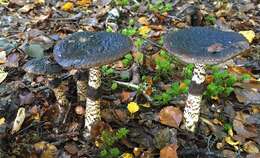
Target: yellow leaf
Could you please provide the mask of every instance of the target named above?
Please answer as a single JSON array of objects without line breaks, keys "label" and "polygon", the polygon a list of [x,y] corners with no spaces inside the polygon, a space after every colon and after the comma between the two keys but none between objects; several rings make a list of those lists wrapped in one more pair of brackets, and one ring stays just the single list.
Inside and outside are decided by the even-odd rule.
[{"label": "yellow leaf", "polygon": [[230,145],[235,147],[236,146],[240,144],[240,142],[238,141],[234,141],[230,136],[226,136],[228,137],[225,137],[226,144],[227,143]]},{"label": "yellow leaf", "polygon": [[73,9],[74,5],[72,2],[67,2],[62,6],[62,10],[67,11],[71,11]]},{"label": "yellow leaf", "polygon": [[128,110],[130,113],[134,113],[138,111],[139,111],[139,105],[138,104],[134,102],[132,102],[128,103],[128,107],[127,105]]},{"label": "yellow leaf", "polygon": [[35,0],[34,3],[37,4],[44,4],[45,2],[45,0]]},{"label": "yellow leaf", "polygon": [[247,30],[249,31],[240,31],[239,33],[243,35],[249,42],[250,44],[252,42],[255,36],[255,32],[251,30]]},{"label": "yellow leaf", "polygon": [[233,137],[234,134],[232,128],[229,128],[228,131],[229,136]]},{"label": "yellow leaf", "polygon": [[78,5],[83,6],[89,6],[91,4],[91,0],[78,0],[77,3]]},{"label": "yellow leaf", "polygon": [[3,117],[1,118],[0,119],[0,125],[4,124],[5,122],[5,118]]},{"label": "yellow leaf", "polygon": [[143,26],[138,29],[139,34],[143,36],[144,37],[148,36],[147,35],[151,30],[152,29],[148,26]]},{"label": "yellow leaf", "polygon": [[134,158],[133,154],[129,153],[125,153],[121,155],[120,158]]}]

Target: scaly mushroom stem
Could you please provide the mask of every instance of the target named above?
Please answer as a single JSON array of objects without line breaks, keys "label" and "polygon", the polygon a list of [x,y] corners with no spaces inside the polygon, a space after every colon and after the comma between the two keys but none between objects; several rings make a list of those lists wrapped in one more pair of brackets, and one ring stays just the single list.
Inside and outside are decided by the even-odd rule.
[{"label": "scaly mushroom stem", "polygon": [[77,89],[78,101],[81,102],[86,102],[86,98],[87,90],[88,83],[87,80],[77,80],[76,86],[77,84]]},{"label": "scaly mushroom stem", "polygon": [[204,90],[204,86],[203,84],[205,80],[205,65],[203,64],[195,64],[195,67],[193,71],[193,75],[187,99],[184,111],[184,125],[187,130],[193,132],[195,131],[196,125],[199,119],[200,110],[200,106],[202,98],[203,90]]},{"label": "scaly mushroom stem", "polygon": [[56,122],[59,123],[65,123],[66,114],[70,108],[70,104],[68,99],[66,95],[66,89],[68,86],[68,80],[65,80],[60,82],[59,79],[57,79],[49,78],[49,82],[48,84],[49,86],[53,91],[60,109],[58,118],[57,118]]},{"label": "scaly mushroom stem", "polygon": [[89,135],[90,133],[91,127],[95,121],[97,121],[101,119],[100,112],[100,101],[98,95],[98,90],[101,84],[101,72],[98,67],[94,67],[89,69],[89,76],[87,93],[86,102],[85,122],[85,126],[87,129],[87,133],[84,134]]}]

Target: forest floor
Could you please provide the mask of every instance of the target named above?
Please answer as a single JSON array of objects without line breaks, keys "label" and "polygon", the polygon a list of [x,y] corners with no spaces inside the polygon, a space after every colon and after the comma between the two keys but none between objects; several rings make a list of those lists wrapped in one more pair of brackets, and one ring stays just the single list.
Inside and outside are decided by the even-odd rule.
[{"label": "forest floor", "polygon": [[[91,158],[100,157],[111,158],[115,157],[130,158],[138,157],[143,158],[175,158],[180,157],[187,158],[192,157],[208,158],[237,157],[256,158],[260,157],[260,33],[260,5],[258,0],[220,0],[214,1],[182,0],[73,0],[69,1],[47,0],[0,0],[0,158],[52,158],[56,157],[69,158],[84,157]],[[93,142],[86,142],[82,134],[84,130],[84,111],[85,105],[77,100],[76,83],[77,75],[66,70],[59,76],[61,80],[70,82],[62,88],[70,100],[70,107],[68,111],[57,110],[60,106],[57,102],[53,91],[48,85],[48,77],[42,75],[34,76],[31,80],[23,69],[23,65],[31,59],[46,57],[53,59],[53,47],[60,40],[77,31],[88,31],[95,32],[100,31],[119,32],[131,38],[134,43],[134,50],[118,61],[101,67],[102,73],[102,83],[100,92],[102,121],[97,124],[92,132]],[[163,35],[169,31],[174,31],[193,26],[205,26],[214,27],[225,31],[244,32],[250,40],[250,49],[245,53],[217,66],[207,66],[206,87],[201,108],[200,118],[195,134],[182,129],[183,112],[194,65],[190,64],[184,64],[177,58],[169,54],[163,47]],[[63,112],[66,117],[63,123],[56,124],[60,121],[58,116]],[[120,82],[126,82],[128,86],[124,85]]]}]

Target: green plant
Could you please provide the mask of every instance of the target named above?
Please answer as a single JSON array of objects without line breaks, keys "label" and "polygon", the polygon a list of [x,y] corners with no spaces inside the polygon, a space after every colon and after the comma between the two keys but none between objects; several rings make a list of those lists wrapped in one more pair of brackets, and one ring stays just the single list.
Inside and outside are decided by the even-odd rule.
[{"label": "green plant", "polygon": [[157,0],[155,4],[153,4],[149,3],[149,10],[153,12],[157,12],[162,13],[167,12],[173,10],[172,4],[170,3],[166,3],[162,0]]},{"label": "green plant", "polygon": [[226,97],[230,95],[233,90],[233,86],[236,81],[237,83],[237,79],[236,76],[229,74],[227,70],[222,70],[224,71],[218,70],[220,69],[216,67],[212,67],[212,74],[213,80],[209,85],[208,83],[207,90],[203,94],[209,97],[216,97],[221,95]]},{"label": "green plant", "polygon": [[174,82],[169,89],[162,93],[158,95],[156,95],[153,97],[154,99],[162,104],[166,104],[170,102],[173,98],[179,96],[181,94],[186,94],[188,93],[188,89],[190,82],[190,80],[185,80],[184,79],[183,84],[185,84],[185,86],[180,86],[182,85],[178,82]]},{"label": "green plant", "polygon": [[128,132],[128,129],[124,128],[120,128],[115,132],[103,131],[101,135],[101,144],[102,144],[101,148],[100,157],[105,158],[117,158],[120,154],[121,153],[119,149],[116,147],[114,147],[114,143],[115,144],[119,141],[123,139],[127,136]]},{"label": "green plant", "polygon": [[183,76],[184,74],[185,79],[191,79],[193,74],[194,64],[189,64],[184,68],[183,72]]},{"label": "green plant", "polygon": [[101,71],[103,75],[104,74],[106,76],[108,76],[114,74],[114,69],[108,66],[109,65],[105,65],[101,67]]},{"label": "green plant", "polygon": [[210,15],[206,15],[208,16],[205,16],[205,20],[206,24],[210,25],[214,25],[216,23],[216,19],[215,16]]},{"label": "green plant", "polygon": [[166,51],[162,50],[160,51],[160,55],[159,57],[155,59],[156,69],[157,74],[160,76],[167,76],[171,73],[172,69],[171,62],[171,58]]},{"label": "green plant", "polygon": [[120,6],[124,6],[129,5],[129,0],[114,0],[115,4]]},{"label": "green plant", "polygon": [[122,60],[123,65],[126,67],[133,61],[133,58],[131,54],[130,53],[126,55],[125,55],[123,59]]},{"label": "green plant", "polygon": [[136,28],[128,26],[128,27],[123,29],[121,32],[122,34],[128,36],[132,36],[136,34],[137,30]]}]

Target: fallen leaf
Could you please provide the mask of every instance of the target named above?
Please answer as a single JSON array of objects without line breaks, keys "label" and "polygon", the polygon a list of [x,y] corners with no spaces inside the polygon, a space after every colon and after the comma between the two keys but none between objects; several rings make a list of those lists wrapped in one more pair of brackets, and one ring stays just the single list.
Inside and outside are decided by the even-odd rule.
[{"label": "fallen leaf", "polygon": [[78,0],[77,3],[78,5],[87,7],[88,6],[91,4],[91,0]]},{"label": "fallen leaf", "polygon": [[225,142],[232,146],[234,146],[234,147],[240,144],[240,142],[238,141],[233,140],[232,137],[228,136],[226,137],[225,138]]},{"label": "fallen leaf", "polygon": [[7,56],[7,62],[5,64],[6,67],[15,67],[15,68],[19,66],[19,63],[20,57],[18,53],[13,53]]},{"label": "fallen leaf", "polygon": [[35,8],[35,5],[33,4],[27,4],[23,6],[23,7],[18,10],[18,12],[25,13],[26,13]]},{"label": "fallen leaf", "polygon": [[6,118],[2,117],[0,119],[0,125],[4,124],[5,123],[5,119]]},{"label": "fallen leaf", "polygon": [[239,31],[239,33],[243,35],[249,42],[250,44],[252,42],[255,37],[255,32],[251,30],[247,30],[249,31]]},{"label": "fallen leaf", "polygon": [[0,51],[0,64],[2,64],[6,63],[6,52],[4,51]]},{"label": "fallen leaf", "polygon": [[72,143],[66,143],[66,146],[65,144],[64,149],[68,152],[73,155],[77,154],[77,153],[79,150],[77,146],[74,142],[70,142]]},{"label": "fallen leaf", "polygon": [[255,81],[255,78],[253,74],[245,68],[244,67],[234,66],[228,66],[228,72],[233,73],[239,75],[236,77],[239,77],[243,75],[244,74],[246,74],[250,76],[252,80],[253,78]]},{"label": "fallen leaf", "polygon": [[7,77],[8,73],[0,69],[0,83],[2,83],[5,79]]},{"label": "fallen leaf", "polygon": [[16,117],[14,121],[13,127],[11,133],[13,134],[20,130],[21,127],[25,119],[25,108],[21,107],[18,109],[18,111]]},{"label": "fallen leaf", "polygon": [[34,0],[34,4],[44,4],[45,2],[45,0]]},{"label": "fallen leaf", "polygon": [[245,157],[247,158],[259,158],[260,157],[260,153],[255,153],[257,154],[250,154]]},{"label": "fallen leaf", "polygon": [[23,92],[19,94],[20,104],[21,105],[27,104],[31,104],[34,100],[34,94],[32,92],[28,91],[23,91]]},{"label": "fallen leaf", "polygon": [[148,26],[143,26],[138,29],[139,34],[143,36],[143,37],[147,37],[147,35],[151,30],[152,29]]},{"label": "fallen leaf", "polygon": [[181,110],[178,108],[171,106],[166,106],[168,107],[164,107],[160,112],[159,115],[160,123],[161,123],[168,126],[178,128],[182,120],[183,115]]},{"label": "fallen leaf", "polygon": [[256,130],[257,129],[251,128],[247,128],[244,124],[246,119],[246,115],[245,114],[241,112],[237,112],[233,122],[234,131],[235,130],[237,134],[244,138],[248,138],[257,137]]},{"label": "fallen leaf", "polygon": [[141,17],[137,20],[140,24],[145,25],[149,25],[149,19],[148,21],[147,17],[143,17],[145,16]]},{"label": "fallen leaf", "polygon": [[257,147],[256,143],[252,141],[250,141],[246,142],[243,146],[244,151],[248,152],[246,153],[254,154],[259,153],[259,149]]},{"label": "fallen leaf", "polygon": [[40,58],[44,56],[44,49],[40,46],[42,45],[36,44],[31,44],[27,47],[25,47],[25,52],[31,57]]},{"label": "fallen leaf", "polygon": [[160,151],[160,158],[178,158],[177,151],[176,151],[178,147],[176,144],[173,144],[166,146],[162,149]]},{"label": "fallen leaf", "polygon": [[260,101],[260,93],[252,90],[248,89],[235,88],[234,91],[235,94],[237,99],[238,99],[239,102],[247,104],[250,103],[259,103]]},{"label": "fallen leaf", "polygon": [[125,153],[121,155],[120,158],[134,158],[133,154],[129,153]]},{"label": "fallen leaf", "polygon": [[67,11],[72,11],[74,7],[74,4],[71,2],[67,2],[64,4],[63,5],[61,8],[62,10]]},{"label": "fallen leaf", "polygon": [[43,141],[36,143],[33,145],[34,149],[36,152],[37,153],[41,153],[40,156],[42,158],[55,158],[57,155],[58,150],[57,150],[56,146],[48,143],[44,141]]},{"label": "fallen leaf", "polygon": [[127,108],[130,113],[132,113],[132,114],[137,112],[138,110],[139,112],[139,108],[140,109],[138,104],[134,102],[130,102],[130,104],[129,102]]},{"label": "fallen leaf", "polygon": [[131,92],[125,91],[124,91],[120,94],[121,102],[124,103],[128,102],[133,99],[131,98],[136,94]]}]

